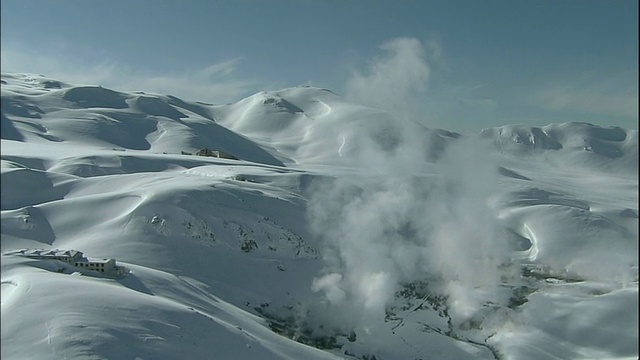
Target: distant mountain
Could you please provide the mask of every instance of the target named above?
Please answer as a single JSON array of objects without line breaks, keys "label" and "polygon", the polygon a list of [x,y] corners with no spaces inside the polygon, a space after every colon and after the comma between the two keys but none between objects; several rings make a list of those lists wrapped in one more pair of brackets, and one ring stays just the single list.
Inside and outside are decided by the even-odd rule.
[{"label": "distant mountain", "polygon": [[[301,87],[259,93],[232,104],[210,105],[157,94],[118,91],[97,86],[79,86],[38,75],[2,73],[1,141],[2,359],[48,358],[233,359],[625,359],[638,358],[638,130],[570,123],[533,127],[510,125],[486,129],[475,135],[464,135],[400,119],[381,110],[352,103],[325,89]],[[20,249],[75,249],[92,258],[113,258],[132,273],[116,279],[89,273],[60,260],[25,258],[11,252]]]}]

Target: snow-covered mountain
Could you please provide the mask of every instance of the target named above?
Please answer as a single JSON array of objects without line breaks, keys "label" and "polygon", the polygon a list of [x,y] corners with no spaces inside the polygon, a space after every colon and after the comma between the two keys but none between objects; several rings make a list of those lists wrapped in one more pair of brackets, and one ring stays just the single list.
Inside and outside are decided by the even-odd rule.
[{"label": "snow-covered mountain", "polygon": [[[512,125],[487,129],[476,135],[463,135],[399,119],[378,109],[351,103],[328,90],[302,87],[259,93],[232,104],[218,105],[191,102],[166,95],[115,91],[97,86],[78,86],[34,74],[2,74],[1,134],[2,286],[2,357],[7,359],[46,358],[135,359],[633,359],[638,357],[638,130],[577,123],[552,124],[540,128]],[[60,260],[31,258],[9,254],[17,249],[75,249],[95,258],[113,258],[132,273],[116,279],[81,270]]]}]

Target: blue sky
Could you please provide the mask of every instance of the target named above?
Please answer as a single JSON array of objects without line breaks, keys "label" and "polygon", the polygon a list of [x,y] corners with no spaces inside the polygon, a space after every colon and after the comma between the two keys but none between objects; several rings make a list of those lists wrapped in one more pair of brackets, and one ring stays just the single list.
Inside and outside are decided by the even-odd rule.
[{"label": "blue sky", "polygon": [[485,127],[515,124],[542,126],[552,122],[584,121],[599,125],[638,129],[638,2],[634,0],[530,0],[355,1],[343,0],[236,0],[222,1],[170,0],[2,0],[1,5],[1,71],[35,73],[81,84],[98,84],[118,90],[136,90],[176,95],[184,99],[218,104],[235,101],[259,91],[306,85],[328,88],[340,95],[391,111],[397,116],[410,116],[431,126],[462,132],[476,132]]}]

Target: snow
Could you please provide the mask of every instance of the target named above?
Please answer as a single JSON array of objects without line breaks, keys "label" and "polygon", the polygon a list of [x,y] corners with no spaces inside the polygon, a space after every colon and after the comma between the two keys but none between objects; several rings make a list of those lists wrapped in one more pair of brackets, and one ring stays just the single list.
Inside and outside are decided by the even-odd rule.
[{"label": "snow", "polygon": [[[354,104],[325,89],[299,87],[259,93],[230,105],[207,105],[158,94],[122,92],[91,85],[75,85],[34,74],[2,74],[1,251],[36,248],[78,250],[92,258],[114,258],[132,274],[118,279],[82,274],[60,261],[2,255],[2,358],[246,359],[403,359],[637,359],[638,353],[638,131],[579,123],[550,124],[541,128],[513,125],[487,129],[476,135],[462,135],[401,120],[381,110]],[[231,154],[239,160],[190,155],[205,147]]]}]

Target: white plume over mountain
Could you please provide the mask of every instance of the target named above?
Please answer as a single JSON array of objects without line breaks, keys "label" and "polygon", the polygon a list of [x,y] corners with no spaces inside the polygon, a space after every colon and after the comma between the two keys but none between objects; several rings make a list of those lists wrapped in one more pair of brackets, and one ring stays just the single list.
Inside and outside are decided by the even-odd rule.
[{"label": "white plume over mountain", "polygon": [[[382,110],[402,106],[395,103],[377,106],[361,85],[376,78],[363,75],[352,85],[367,106],[353,103],[325,89],[301,87],[259,93],[229,105],[194,103],[171,96],[75,85],[38,75],[2,73],[2,156],[1,201],[2,219],[2,357],[9,359],[42,358],[141,359],[605,359],[638,358],[638,131],[573,122],[536,127],[509,125],[467,135],[429,127]],[[81,270],[61,260],[27,258],[10,253],[20,249],[75,249],[95,258],[114,258],[132,273],[116,279]],[[412,44],[388,44],[389,50]]]}]

